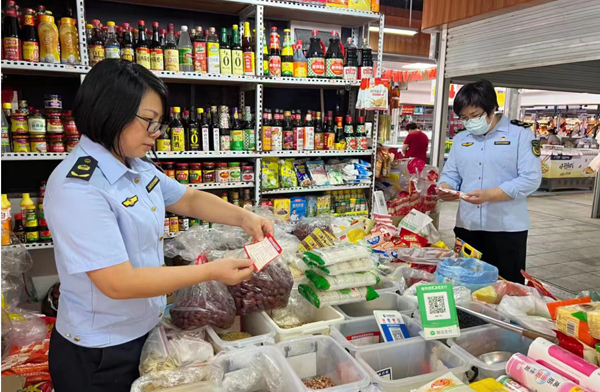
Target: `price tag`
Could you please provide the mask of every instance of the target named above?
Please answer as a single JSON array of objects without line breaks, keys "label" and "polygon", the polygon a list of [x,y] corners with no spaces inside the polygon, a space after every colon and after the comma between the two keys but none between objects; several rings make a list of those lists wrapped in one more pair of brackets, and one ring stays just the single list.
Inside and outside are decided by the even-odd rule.
[{"label": "price tag", "polygon": [[264,240],[248,245],[243,246],[248,257],[254,261],[255,270],[260,271],[276,258],[282,253],[282,249],[273,237],[269,234]]}]

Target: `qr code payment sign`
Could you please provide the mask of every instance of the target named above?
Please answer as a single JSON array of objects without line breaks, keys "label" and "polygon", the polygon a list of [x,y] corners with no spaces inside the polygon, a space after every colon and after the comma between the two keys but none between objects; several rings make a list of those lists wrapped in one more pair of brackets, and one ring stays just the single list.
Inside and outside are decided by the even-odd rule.
[{"label": "qr code payment sign", "polygon": [[439,320],[450,319],[451,317],[448,307],[448,300],[447,293],[443,292],[438,292],[436,293],[426,293],[423,295],[426,305],[426,312],[428,320]]}]

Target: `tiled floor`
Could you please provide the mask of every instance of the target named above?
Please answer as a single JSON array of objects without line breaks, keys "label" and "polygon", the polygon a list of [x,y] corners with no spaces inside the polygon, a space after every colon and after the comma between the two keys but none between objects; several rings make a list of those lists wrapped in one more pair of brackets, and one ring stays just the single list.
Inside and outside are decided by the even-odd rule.
[{"label": "tiled floor", "polygon": [[[526,270],[535,277],[568,291],[575,292],[588,289],[600,290],[600,219],[591,219],[592,192],[577,194],[565,194],[553,196],[537,196],[528,198],[528,206],[531,222],[531,228],[529,232]],[[441,203],[439,226],[442,239],[448,244],[454,244],[454,235],[453,230],[458,202]]]}]

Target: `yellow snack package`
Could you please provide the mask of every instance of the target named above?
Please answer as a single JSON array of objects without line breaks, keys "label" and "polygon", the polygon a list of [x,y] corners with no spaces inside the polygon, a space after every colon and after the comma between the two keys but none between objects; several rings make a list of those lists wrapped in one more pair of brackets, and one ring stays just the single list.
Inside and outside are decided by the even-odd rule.
[{"label": "yellow snack package", "polygon": [[492,378],[488,378],[470,384],[469,387],[477,392],[505,392],[504,385]]}]

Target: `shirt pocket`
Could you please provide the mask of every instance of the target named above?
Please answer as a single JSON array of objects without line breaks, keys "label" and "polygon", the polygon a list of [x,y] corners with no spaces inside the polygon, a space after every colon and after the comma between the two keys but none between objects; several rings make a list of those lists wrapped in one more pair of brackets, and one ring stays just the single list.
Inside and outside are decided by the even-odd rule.
[{"label": "shirt pocket", "polygon": [[510,140],[510,144],[506,145],[494,145],[495,149],[498,150],[499,154],[495,154],[501,161],[502,168],[510,173],[517,173],[518,155],[518,140]]}]

